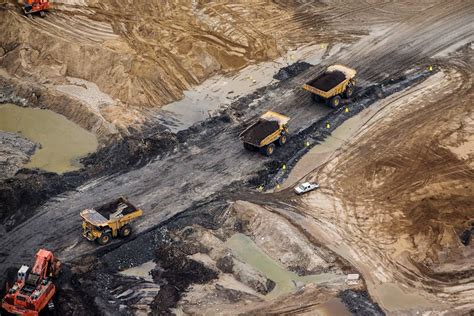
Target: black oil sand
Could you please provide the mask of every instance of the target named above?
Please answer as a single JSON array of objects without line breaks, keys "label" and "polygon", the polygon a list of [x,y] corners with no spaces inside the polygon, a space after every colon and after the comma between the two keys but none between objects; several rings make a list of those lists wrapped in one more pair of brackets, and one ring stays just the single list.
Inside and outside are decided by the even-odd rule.
[{"label": "black oil sand", "polygon": [[317,89],[324,91],[328,91],[330,90],[339,84],[346,79],[346,75],[342,72],[338,71],[334,71],[330,72],[326,72],[316,78],[307,84]]}]

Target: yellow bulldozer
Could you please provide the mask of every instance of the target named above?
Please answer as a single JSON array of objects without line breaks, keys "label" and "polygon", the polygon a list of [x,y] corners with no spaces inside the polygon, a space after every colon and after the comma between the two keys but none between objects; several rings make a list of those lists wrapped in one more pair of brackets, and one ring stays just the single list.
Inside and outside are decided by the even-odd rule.
[{"label": "yellow bulldozer", "polygon": [[125,197],[120,197],[119,199],[103,205],[96,209],[85,209],[80,214],[83,220],[82,225],[82,236],[91,241],[96,241],[101,245],[105,245],[109,243],[112,238],[121,237],[128,237],[132,232],[132,227],[129,223],[132,221],[143,215],[143,211],[134,206]]}]

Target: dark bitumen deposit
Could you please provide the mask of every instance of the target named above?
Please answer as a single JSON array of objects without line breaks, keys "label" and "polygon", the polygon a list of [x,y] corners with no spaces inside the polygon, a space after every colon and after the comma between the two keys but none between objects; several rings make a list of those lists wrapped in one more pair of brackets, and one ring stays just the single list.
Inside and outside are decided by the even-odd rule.
[{"label": "dark bitumen deposit", "polygon": [[339,71],[333,71],[331,72],[326,72],[316,78],[308,83],[311,86],[320,90],[324,91],[328,91],[330,90],[346,79],[346,77],[344,73]]},{"label": "dark bitumen deposit", "polygon": [[271,121],[260,119],[257,123],[247,130],[242,136],[243,141],[248,143],[258,145],[261,141],[274,132],[278,130],[280,124],[276,121]]},{"label": "dark bitumen deposit", "polygon": [[373,302],[367,292],[368,291],[352,290],[345,290],[338,295],[342,301],[353,315],[366,315],[381,316],[386,314],[382,310],[378,304]]},{"label": "dark bitumen deposit", "polygon": [[306,62],[299,61],[297,62],[292,64],[288,66],[281,68],[278,72],[278,73],[273,76],[273,78],[282,81],[287,80],[294,77],[312,67],[312,65]]},{"label": "dark bitumen deposit", "polygon": [[[289,189],[275,194],[259,194],[257,187],[273,188],[283,180],[298,160],[342,123],[382,98],[424,81],[441,70],[447,77],[456,63],[462,78],[450,78],[469,87],[453,91],[454,83],[436,86],[456,103],[472,93],[471,60],[446,59],[441,54],[464,41],[472,41],[472,6],[462,1],[405,4],[401,2],[340,3],[297,1],[287,4],[264,1],[250,12],[246,1],[179,2],[154,10],[159,18],[149,19],[150,3],[135,3],[119,9],[110,1],[99,7],[60,4],[46,19],[24,19],[10,0],[0,12],[4,32],[0,32],[0,82],[12,82],[11,89],[0,83],[0,102],[50,108],[82,123],[88,130],[101,126],[99,135],[110,133],[107,122],[121,121],[117,128],[126,132],[83,160],[81,170],[59,174],[24,169],[0,183],[0,292],[22,263],[31,265],[37,248],[51,249],[64,265],[55,301],[59,315],[94,315],[169,314],[182,308],[203,308],[201,293],[212,303],[231,302],[234,313],[258,301],[229,286],[216,283],[223,273],[230,279],[237,262],[214,252],[233,233],[249,233],[260,238],[259,228],[280,232],[276,217],[285,215],[287,229],[280,229],[288,241],[258,238],[259,246],[276,249],[279,258],[295,255],[291,271],[310,271],[302,264],[318,256],[337,266],[336,256],[349,260],[351,252],[371,255],[350,262],[354,269],[373,260],[382,270],[371,278],[371,269],[359,270],[364,279],[356,290],[343,291],[338,298],[356,315],[383,315],[373,298],[390,314],[400,314],[400,310],[390,311],[375,291],[365,285],[382,276],[435,297],[443,309],[468,311],[472,305],[469,273],[473,272],[470,257],[453,257],[472,247],[472,219],[456,228],[457,235],[449,241],[453,228],[442,224],[445,212],[457,212],[457,205],[441,202],[457,198],[458,193],[430,195],[405,213],[402,221],[392,216],[394,202],[403,200],[394,194],[389,180],[406,171],[422,172],[425,163],[437,171],[426,178],[415,176],[408,182],[391,182],[409,188],[428,185],[441,174],[447,180],[436,187],[466,191],[463,181],[472,171],[450,154],[429,148],[422,141],[405,144],[420,151],[401,167],[404,152],[385,144],[383,135],[414,140],[440,118],[459,123],[458,115],[444,116],[443,102],[420,104],[426,116],[392,121],[397,130],[382,125],[373,138],[363,138],[354,155],[341,156],[333,174],[327,170],[320,194],[345,202],[313,201],[321,205],[304,207]],[[216,73],[242,69],[250,61],[272,60],[293,46],[299,49],[301,33],[307,42],[322,47],[315,56],[301,56],[317,66],[296,63],[281,69],[272,83],[257,89],[258,78],[249,77],[245,84],[257,88],[247,95],[235,94],[231,106],[208,113],[210,118],[176,134],[165,131],[142,105],[158,106],[179,98],[183,91]],[[127,196],[133,204],[145,211],[143,217],[134,223],[134,234],[128,239],[117,238],[104,248],[87,242],[80,234],[80,211],[114,200],[121,195]],[[357,69],[359,85],[352,99],[336,110],[317,103],[300,87],[335,62]],[[268,109],[290,116],[291,139],[269,159],[243,150],[238,135]],[[66,97],[65,75],[92,81],[119,104],[92,104]],[[313,226],[328,223],[328,236],[339,235],[351,251],[337,254],[295,251],[299,239],[308,248],[326,247]],[[156,264],[149,281],[117,273],[148,263]],[[334,73],[323,82],[312,83],[326,92],[346,78]],[[384,247],[400,240],[410,257],[394,256]],[[441,132],[456,131],[453,138],[462,138],[463,122]],[[244,200],[240,218],[227,206]],[[311,297],[305,302],[294,296],[289,298],[297,304],[317,304],[319,298]],[[256,278],[255,288],[271,289],[266,278]],[[403,223],[421,218],[426,230]],[[309,239],[288,237],[293,229]],[[459,251],[455,242],[458,237],[465,246]],[[369,157],[384,148],[388,154],[377,156]],[[411,242],[405,243],[400,232],[406,232]],[[419,188],[414,200],[427,193]],[[451,259],[437,266],[438,257]],[[328,285],[331,295],[341,292]],[[406,230],[397,230],[395,223],[406,226]],[[308,231],[298,220],[308,222]],[[284,43],[267,34],[275,33]],[[252,212],[250,204],[261,204]],[[278,314],[288,313],[286,305]],[[430,96],[440,92],[430,88]],[[36,36],[17,36],[33,32]],[[290,54],[289,60],[301,59]],[[452,139],[443,148],[455,143]]]}]

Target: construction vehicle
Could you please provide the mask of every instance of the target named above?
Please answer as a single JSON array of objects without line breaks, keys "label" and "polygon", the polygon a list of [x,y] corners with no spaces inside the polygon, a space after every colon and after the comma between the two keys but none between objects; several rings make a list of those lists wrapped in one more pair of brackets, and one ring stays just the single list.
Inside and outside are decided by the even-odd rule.
[{"label": "construction vehicle", "polygon": [[264,154],[268,156],[272,155],[275,149],[275,145],[282,146],[287,142],[288,129],[287,125],[290,119],[290,118],[275,112],[269,111],[259,117],[259,120],[254,123],[242,132],[239,136],[244,145],[247,150],[259,150]]},{"label": "construction vehicle", "polygon": [[46,11],[50,9],[50,4],[49,0],[24,0],[23,10],[26,15],[30,15],[34,13],[39,13],[42,18],[46,15]]},{"label": "construction vehicle", "polygon": [[57,277],[60,271],[60,262],[54,257],[52,252],[41,248],[37,253],[35,263],[32,270],[27,265],[22,265],[17,274],[17,279],[11,288],[7,289],[7,293],[2,300],[2,308],[8,312],[13,314],[27,316],[37,316],[47,305],[50,309],[54,307],[52,299],[56,292],[56,288],[52,280]]},{"label": "construction vehicle", "polygon": [[131,221],[143,215],[143,211],[137,208],[126,199],[123,197],[104,205],[96,209],[89,209],[83,210],[80,214],[83,220],[82,224],[83,232],[83,236],[90,241],[96,241],[101,245],[105,245],[118,236],[123,237],[128,237],[132,232]]},{"label": "construction vehicle", "polygon": [[340,65],[332,65],[326,69],[326,71],[318,76],[314,79],[304,84],[303,88],[312,93],[313,99],[317,102],[326,102],[330,107],[336,108],[341,104],[342,98],[350,99],[354,91],[356,70]]}]

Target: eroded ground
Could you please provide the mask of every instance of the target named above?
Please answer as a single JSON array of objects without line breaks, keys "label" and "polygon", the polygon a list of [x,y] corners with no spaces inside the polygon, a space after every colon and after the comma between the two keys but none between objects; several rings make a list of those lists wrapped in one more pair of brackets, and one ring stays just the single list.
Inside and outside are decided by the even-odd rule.
[{"label": "eroded ground", "polygon": [[473,276],[473,245],[463,244],[459,237],[465,230],[470,230],[473,223],[474,187],[472,129],[473,125],[472,98],[472,51],[467,50],[467,58],[429,79],[424,83],[399,95],[389,98],[357,132],[354,138],[349,140],[307,179],[318,181],[323,184],[322,190],[303,199],[301,210],[308,216],[313,217],[322,232],[332,239],[332,247],[363,271],[370,275],[366,280],[373,297],[389,311],[409,310],[414,307],[420,310],[436,308],[441,311],[472,310]]},{"label": "eroded ground", "polygon": [[135,124],[138,129],[150,113],[146,108],[155,108],[181,98],[184,91],[215,74],[229,73],[256,62],[273,59],[306,43],[329,43],[337,36],[337,41],[350,40],[355,32],[339,33],[323,23],[322,14],[326,6],[321,4],[309,5],[303,1],[293,3],[258,1],[250,5],[245,1],[210,2],[206,1],[137,1],[125,4],[114,1],[59,1],[54,4],[54,11],[49,14],[48,19],[27,19],[19,14],[12,2],[1,11],[1,39],[0,66],[4,67],[8,74],[24,79],[44,90],[45,103],[55,103],[45,94],[62,94],[84,104],[84,109],[62,110],[70,117],[86,125],[84,116],[94,116],[97,124],[106,125],[101,128],[90,126],[99,132],[109,134],[116,132],[115,127],[120,127],[125,134],[129,124]]},{"label": "eroded ground", "polygon": [[[240,313],[413,314],[417,312],[465,314],[473,309],[473,249],[470,241],[473,219],[472,82],[473,5],[465,1],[375,2],[258,2],[249,7],[246,2],[212,2],[134,3],[133,8],[109,2],[61,2],[46,19],[24,19],[11,4],[2,6],[0,23],[7,32],[1,33],[1,100],[24,105],[48,107],[95,133],[104,147],[83,161],[84,169],[60,175],[23,170],[1,184],[0,273],[2,282],[20,265],[31,261],[38,247],[50,248],[64,263],[65,269],[56,300],[59,312],[93,314]],[[278,58],[284,56],[282,67],[301,59],[315,64],[282,68],[292,75],[275,81],[262,70],[262,85],[249,78],[245,93],[233,95],[223,108],[208,119],[178,132],[170,132],[159,106],[179,98],[183,91],[217,73],[231,73],[256,62]],[[106,247],[89,244],[77,232],[80,227],[79,210],[113,199],[124,194],[145,211],[144,218],[135,224],[134,238],[116,241]],[[359,87],[352,103],[336,111],[314,103],[300,86],[335,61],[357,68]],[[270,109],[291,116],[291,137],[286,147],[269,159],[243,150],[238,135],[259,113]],[[322,189],[298,199],[290,188],[302,178],[319,181]],[[211,92],[198,102],[220,103],[219,91],[230,93],[229,89],[210,84]],[[361,280],[352,286],[345,281],[347,273],[361,273]],[[259,254],[249,259],[236,246]],[[28,35],[36,27],[39,41]],[[126,138],[120,141],[109,136],[119,133]],[[260,187],[277,191],[273,193],[257,192]],[[307,43],[304,59],[299,48]],[[263,261],[272,271],[258,268]]]}]

